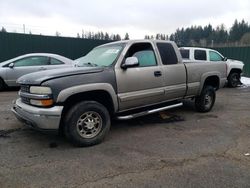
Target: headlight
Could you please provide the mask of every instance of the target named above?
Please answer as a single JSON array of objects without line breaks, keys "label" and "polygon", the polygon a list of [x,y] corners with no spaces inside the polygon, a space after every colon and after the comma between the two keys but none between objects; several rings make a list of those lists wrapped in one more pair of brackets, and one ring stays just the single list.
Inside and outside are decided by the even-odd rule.
[{"label": "headlight", "polygon": [[51,88],[47,87],[39,86],[31,86],[30,89],[30,93],[35,94],[52,94],[52,92]]}]

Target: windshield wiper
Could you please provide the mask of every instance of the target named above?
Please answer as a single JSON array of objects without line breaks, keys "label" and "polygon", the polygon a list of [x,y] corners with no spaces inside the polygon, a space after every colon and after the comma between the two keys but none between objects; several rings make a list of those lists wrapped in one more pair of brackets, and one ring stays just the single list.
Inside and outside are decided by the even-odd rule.
[{"label": "windshield wiper", "polygon": [[95,67],[98,66],[97,64],[89,62],[85,63],[82,64],[84,65]]}]

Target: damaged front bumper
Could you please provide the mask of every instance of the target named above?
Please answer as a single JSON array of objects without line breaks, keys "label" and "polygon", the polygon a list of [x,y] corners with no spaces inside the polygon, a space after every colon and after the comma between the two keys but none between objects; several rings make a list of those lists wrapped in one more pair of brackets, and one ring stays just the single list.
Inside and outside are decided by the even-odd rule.
[{"label": "damaged front bumper", "polygon": [[17,119],[26,125],[35,129],[42,130],[58,130],[60,125],[61,116],[63,108],[63,106],[56,106],[49,108],[41,108],[28,105],[22,102],[20,98],[15,101],[13,106],[11,110],[15,115]]}]

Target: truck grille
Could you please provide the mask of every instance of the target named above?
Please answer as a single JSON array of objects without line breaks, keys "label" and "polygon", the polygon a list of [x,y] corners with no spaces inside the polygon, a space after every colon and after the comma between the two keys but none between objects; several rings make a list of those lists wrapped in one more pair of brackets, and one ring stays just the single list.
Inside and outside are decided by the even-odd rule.
[{"label": "truck grille", "polygon": [[[20,90],[22,93],[30,93],[30,86],[28,85],[21,85]],[[26,97],[20,96],[22,102],[26,104],[30,104],[30,99]]]},{"label": "truck grille", "polygon": [[21,97],[21,100],[23,103],[30,104],[30,102],[29,98],[25,97]]},{"label": "truck grille", "polygon": [[30,89],[29,85],[21,85],[21,92],[28,93],[31,91],[28,89]]}]

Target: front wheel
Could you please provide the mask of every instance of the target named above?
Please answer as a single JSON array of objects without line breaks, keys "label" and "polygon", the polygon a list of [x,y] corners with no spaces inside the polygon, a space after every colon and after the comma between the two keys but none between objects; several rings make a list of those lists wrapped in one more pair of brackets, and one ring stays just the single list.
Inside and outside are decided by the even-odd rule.
[{"label": "front wheel", "polygon": [[240,74],[236,72],[232,72],[234,73],[230,73],[230,75],[228,77],[228,86],[233,88],[237,87],[240,82]]},{"label": "front wheel", "polygon": [[109,113],[105,107],[101,104],[97,102],[93,101],[85,101],[77,104],[70,109],[66,115],[66,117],[64,123],[64,129],[66,137],[71,141],[74,145],[82,147],[83,146],[89,146],[97,144],[103,141],[104,138],[108,132],[110,128],[110,118]]},{"label": "front wheel", "polygon": [[195,106],[197,111],[200,112],[209,112],[212,108],[215,102],[216,96],[215,89],[211,86],[205,86],[202,91],[200,95],[201,96],[196,97],[195,100]]}]

